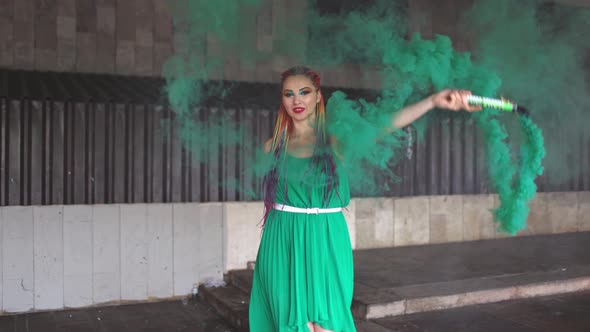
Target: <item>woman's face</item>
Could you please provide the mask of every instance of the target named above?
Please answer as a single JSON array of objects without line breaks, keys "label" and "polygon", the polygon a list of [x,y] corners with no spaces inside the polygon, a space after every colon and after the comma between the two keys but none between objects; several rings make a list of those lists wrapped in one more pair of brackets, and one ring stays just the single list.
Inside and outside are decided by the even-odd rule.
[{"label": "woman's face", "polygon": [[286,111],[294,121],[301,121],[310,119],[310,116],[315,116],[316,105],[320,100],[320,92],[316,90],[309,78],[303,75],[295,75],[287,78],[283,83],[282,100],[283,105]]}]

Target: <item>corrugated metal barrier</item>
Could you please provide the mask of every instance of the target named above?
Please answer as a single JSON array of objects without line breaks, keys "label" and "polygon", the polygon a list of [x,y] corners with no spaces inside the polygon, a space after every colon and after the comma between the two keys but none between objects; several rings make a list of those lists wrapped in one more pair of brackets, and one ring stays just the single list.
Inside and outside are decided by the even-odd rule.
[{"label": "corrugated metal barrier", "polygon": [[[238,102],[210,103],[197,113],[202,121],[221,112],[245,128],[240,137],[241,145],[221,149],[222,144],[211,144],[201,156],[185,148],[178,138],[179,124],[173,112],[162,104],[161,89],[163,82],[152,78],[138,78],[91,75],[0,71],[0,205],[96,204],[109,203],[238,201],[257,199],[261,181],[241,171],[243,165],[251,162],[256,148],[270,136],[275,118],[276,86],[242,83],[235,91]],[[403,162],[396,166],[395,172],[403,178],[402,184],[392,186],[389,196],[487,193],[491,190],[485,179],[484,150],[472,120],[465,118],[443,120],[431,126],[425,137],[424,144],[417,144],[414,131]],[[580,175],[561,185],[550,185],[546,177],[540,178],[538,184],[541,191],[589,190],[590,186],[588,153],[585,138],[580,139],[580,162],[572,162],[572,172]],[[215,134],[219,143],[224,139],[223,128]]]}]

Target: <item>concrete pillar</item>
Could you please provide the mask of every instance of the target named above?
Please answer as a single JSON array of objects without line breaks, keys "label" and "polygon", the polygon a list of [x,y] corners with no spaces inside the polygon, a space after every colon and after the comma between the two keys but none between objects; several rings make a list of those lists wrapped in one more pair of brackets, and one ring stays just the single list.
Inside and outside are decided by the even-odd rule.
[{"label": "concrete pillar", "polygon": [[121,250],[120,254],[121,260],[121,300],[139,300],[148,298],[148,255],[147,228],[146,222],[147,216],[147,211],[146,204],[122,204],[120,207],[120,230]]},{"label": "concrete pillar", "polygon": [[200,268],[199,264],[200,230],[201,223],[199,222],[200,208],[200,204],[185,203],[173,204],[173,232],[174,239],[173,254],[173,278],[174,288],[173,292],[175,296],[184,295],[189,294],[194,284],[198,284],[200,279],[199,272]]},{"label": "concrete pillar", "polygon": [[199,210],[198,219],[200,232],[198,241],[199,245],[198,255],[199,259],[199,279],[201,282],[209,280],[222,280],[224,271],[223,264],[225,255],[224,240],[224,235],[226,232],[224,221],[225,217],[222,203],[205,203],[199,205]]},{"label": "concrete pillar", "polygon": [[578,215],[577,217],[579,225],[579,231],[590,231],[590,192],[578,192]]},{"label": "concrete pillar", "polygon": [[224,225],[226,236],[225,241],[225,251],[226,255],[224,271],[236,269],[245,269],[249,261],[255,261],[262,234],[262,230],[259,224],[263,216],[263,204],[260,202],[229,202],[224,204],[225,210],[225,221]]},{"label": "concrete pillar", "polygon": [[550,234],[553,228],[549,213],[548,206],[548,196],[544,193],[537,193],[529,205],[530,212],[527,221],[527,225],[526,229],[521,233],[524,235],[531,235]]},{"label": "concrete pillar", "polygon": [[121,300],[121,261],[120,252],[121,248],[120,233],[120,205],[95,205],[91,207],[93,211],[92,229],[93,261],[93,303],[100,303]]},{"label": "concrete pillar", "polygon": [[64,307],[64,255],[63,226],[63,206],[55,205],[57,206],[39,206],[33,207],[34,223],[34,282],[35,286],[34,305],[34,309],[39,310],[60,309]]},{"label": "concrete pillar", "polygon": [[63,209],[64,213],[63,230],[64,260],[64,307],[79,307],[91,305],[93,303],[92,298],[92,258],[92,209],[87,206],[81,205],[66,205]]},{"label": "concrete pillar", "polygon": [[463,240],[463,197],[459,195],[455,195],[453,196],[434,196],[430,197],[430,239],[429,243],[457,242]]},{"label": "concrete pillar", "polygon": [[425,244],[429,242],[430,236],[429,220],[430,212],[430,201],[428,197],[411,197],[407,198],[401,198],[395,199],[394,206],[395,211],[394,238],[395,246]]},{"label": "concrete pillar", "polygon": [[470,241],[484,239],[490,239],[494,237],[496,225],[493,222],[493,217],[490,211],[494,206],[494,197],[491,195],[465,195],[463,198],[463,240]]},{"label": "concrete pillar", "polygon": [[549,216],[553,228],[552,233],[576,232],[579,228],[578,221],[578,194],[575,192],[554,192],[552,193],[547,193],[548,209]]},{"label": "concrete pillar", "polygon": [[172,204],[147,204],[147,229],[148,255],[148,296],[151,298],[163,298],[173,296],[173,215]]},{"label": "concrete pillar", "polygon": [[31,310],[34,306],[34,278],[33,276],[34,266],[33,210],[29,207],[19,206],[14,207],[5,207],[1,209],[0,222],[2,229],[2,296],[3,310],[6,312],[19,312]]},{"label": "concrete pillar", "polygon": [[356,207],[356,247],[359,249],[389,247],[394,246],[394,218],[395,214],[393,198],[359,198],[354,200]]}]

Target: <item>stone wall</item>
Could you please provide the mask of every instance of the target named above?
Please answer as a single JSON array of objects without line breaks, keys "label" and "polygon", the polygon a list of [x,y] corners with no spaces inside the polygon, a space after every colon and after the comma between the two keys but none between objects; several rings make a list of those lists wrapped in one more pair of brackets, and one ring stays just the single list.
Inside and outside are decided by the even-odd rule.
[{"label": "stone wall", "polygon": [[[505,232],[500,232],[492,221],[493,217],[490,211],[499,205],[498,195],[457,195],[455,196],[433,196],[398,198],[375,198],[355,199],[356,209],[355,227],[356,231],[356,248],[360,249],[466,241],[491,239],[509,236]],[[554,193],[538,193],[530,206],[531,211],[527,223],[527,228],[516,236],[522,236],[583,231],[590,231],[590,192],[556,192]]]},{"label": "stone wall", "polygon": [[[3,0],[0,9],[0,67],[28,69],[157,76],[161,74],[162,65],[174,49],[174,35],[171,17],[165,0]],[[305,36],[299,24],[307,9],[301,0],[264,0],[259,13],[250,13],[243,8],[244,26],[239,30],[243,41],[272,56],[264,60],[253,63],[244,63],[236,56],[227,58],[221,69],[213,73],[212,78],[239,81],[277,82],[280,72],[296,63],[286,54],[277,54],[277,46],[284,42],[285,31],[295,30]],[[409,0],[409,32],[421,32],[425,38],[430,38],[436,34],[450,35],[457,50],[466,51],[470,46],[467,28],[458,24],[462,8],[468,8],[473,0]],[[356,64],[327,68],[316,68],[321,74],[325,86],[360,88],[376,88],[379,83],[375,69]],[[219,46],[211,36],[203,36],[206,41],[206,59],[217,60],[219,53]],[[559,0],[577,6],[590,6],[586,0]],[[306,46],[304,42],[297,50],[303,52]]]},{"label": "stone wall", "polygon": [[3,0],[0,9],[0,66],[10,68],[105,73],[131,75],[160,75],[161,65],[173,50],[173,32],[171,20],[166,5],[166,0],[23,0]]},{"label": "stone wall", "polygon": [[[0,67],[8,68],[157,76],[161,75],[163,62],[174,52],[174,34],[170,15],[165,0],[4,0],[0,9]],[[287,54],[281,54],[278,48],[290,29],[301,29],[299,24],[306,10],[299,0],[264,0],[261,10],[254,16],[244,10],[244,17],[250,17],[240,31],[241,39],[253,45],[260,51],[273,56],[253,63],[245,63],[236,56],[228,57],[222,67],[212,73],[211,78],[242,81],[277,82],[282,71],[297,63]],[[425,0],[412,0],[410,6],[412,31],[422,31],[427,38],[436,33],[447,33],[455,39],[459,37],[455,29],[445,29],[449,25],[447,16],[432,15],[433,8],[455,14],[455,7],[437,5]],[[376,88],[379,84],[375,69],[355,64],[319,69],[324,86],[356,88]],[[212,36],[202,36],[206,42],[206,60],[218,61],[220,47]],[[465,43],[457,39],[459,49],[465,49]],[[303,52],[306,46],[304,42],[298,49]],[[237,45],[233,53],[240,53]],[[305,37],[305,31],[298,31]]]},{"label": "stone wall", "polygon": [[[261,235],[262,202],[230,202],[226,203],[146,204],[18,206],[0,207],[0,311],[17,312],[90,306],[96,304],[131,301],[142,301],[188,295],[194,284],[221,280],[225,271],[244,268],[255,259]],[[497,231],[489,211],[499,203],[496,195],[466,195],[395,198],[354,198],[345,212],[353,249],[361,249],[489,239],[508,236]],[[590,192],[571,192],[567,193],[540,193],[533,202],[527,229],[518,236],[584,231],[590,231]]]},{"label": "stone wall", "polygon": [[198,204],[166,204],[34,206],[0,207],[0,267],[1,279],[0,286],[1,310],[7,312],[17,312],[87,306],[101,303],[166,298],[189,294],[194,284],[222,278],[224,253],[223,242],[223,206],[219,203]]}]

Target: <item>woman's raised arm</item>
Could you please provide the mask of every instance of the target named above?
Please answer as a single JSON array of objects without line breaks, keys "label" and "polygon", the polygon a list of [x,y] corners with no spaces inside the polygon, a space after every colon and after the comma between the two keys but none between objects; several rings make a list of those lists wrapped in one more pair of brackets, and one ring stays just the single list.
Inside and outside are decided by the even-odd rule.
[{"label": "woman's raised arm", "polygon": [[445,89],[430,96],[414,104],[405,107],[392,115],[392,130],[406,127],[434,108],[440,108],[455,111],[466,110],[464,111],[472,112],[481,110],[481,106],[473,106],[468,104],[467,97],[472,94],[470,91]]}]

